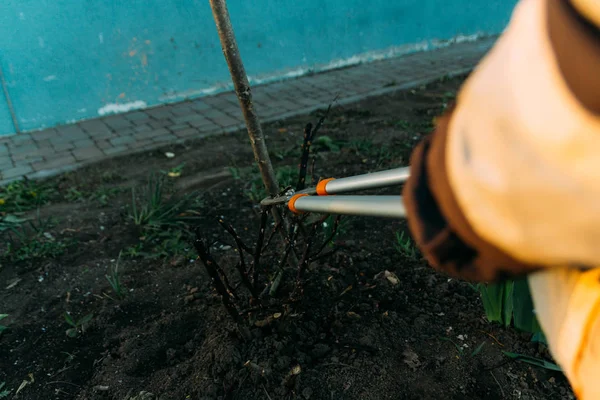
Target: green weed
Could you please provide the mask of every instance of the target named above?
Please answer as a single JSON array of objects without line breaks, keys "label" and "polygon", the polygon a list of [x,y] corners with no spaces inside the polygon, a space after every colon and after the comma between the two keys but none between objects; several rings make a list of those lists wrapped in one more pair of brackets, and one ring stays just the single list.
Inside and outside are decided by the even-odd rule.
[{"label": "green weed", "polygon": [[49,231],[52,226],[52,220],[49,218],[45,220],[40,219],[39,211],[35,222],[30,220],[23,225],[10,227],[7,231],[8,239],[7,251],[3,257],[10,261],[23,261],[47,258],[55,258],[63,254],[68,247],[68,243],[53,236]]},{"label": "green weed", "polygon": [[546,369],[554,371],[562,372],[562,370],[557,364],[538,358],[520,354],[503,351],[503,354],[512,359],[523,362]]},{"label": "green weed", "polygon": [[0,187],[0,213],[15,213],[22,212],[34,209],[48,202],[52,196],[56,195],[56,190],[47,184],[43,184],[32,180],[24,179],[23,180],[15,181],[4,187]]},{"label": "green weed", "polygon": [[417,248],[412,239],[403,231],[401,232],[396,232],[396,242],[395,247],[398,252],[404,256],[412,260],[417,260],[419,257],[419,253]]},{"label": "green weed", "polygon": [[110,267],[110,274],[105,276],[110,285],[112,289],[119,299],[123,299],[125,295],[124,288],[121,282],[121,276],[119,270],[120,263],[121,257],[121,252],[115,264]]},{"label": "green weed", "polygon": [[313,141],[312,146],[313,151],[328,151],[336,153],[341,152],[342,142],[335,140],[328,136],[319,136]]},{"label": "green weed", "polygon": [[11,392],[11,390],[5,389],[5,382],[0,382],[0,399],[7,398]]},{"label": "green weed", "polygon": [[9,230],[15,229],[19,227],[24,221],[25,223],[25,219],[19,218],[17,215],[13,214],[7,214],[3,215],[0,215],[0,233]]},{"label": "green weed", "polygon": [[135,188],[132,188],[132,199],[129,217],[136,226],[149,230],[163,229],[169,226],[174,226],[183,225],[187,221],[193,220],[199,213],[195,210],[202,205],[202,203],[197,193],[192,193],[179,197],[174,196],[168,199],[164,192],[165,186],[164,177],[157,177],[153,175],[148,179],[148,183],[146,189],[142,191],[141,198],[136,197]]},{"label": "green weed", "polygon": [[488,321],[499,323],[508,328],[511,324],[517,329],[526,332],[534,334],[537,341],[544,342],[545,338],[541,333],[541,329],[534,312],[534,306],[526,279],[515,280],[517,281],[508,280],[492,284],[480,283],[476,285],[472,285],[480,294]]},{"label": "green weed", "polygon": [[69,187],[65,195],[65,199],[69,202],[78,202],[83,201],[87,197],[86,193],[73,187]]},{"label": "green weed", "polygon": [[74,338],[81,334],[84,334],[86,329],[91,321],[93,317],[93,312],[87,315],[76,321],[73,319],[69,313],[65,312],[64,316],[66,323],[72,327],[67,329],[66,333],[68,337]]},{"label": "green weed", "polygon": [[108,205],[111,200],[119,193],[127,189],[122,188],[118,187],[105,188],[107,187],[100,187],[91,194],[90,199],[97,201],[100,205],[104,207]]},{"label": "green weed", "polygon": [[152,175],[148,180],[146,188],[142,190],[140,196],[136,196],[136,191],[132,188],[132,199],[128,217],[138,229],[141,242],[124,250],[124,255],[131,257],[141,257],[153,259],[176,255],[184,255],[193,254],[189,245],[191,234],[189,227],[201,215],[199,208],[203,205],[198,193],[191,193],[180,196],[174,195],[168,196],[165,192],[165,177]]}]

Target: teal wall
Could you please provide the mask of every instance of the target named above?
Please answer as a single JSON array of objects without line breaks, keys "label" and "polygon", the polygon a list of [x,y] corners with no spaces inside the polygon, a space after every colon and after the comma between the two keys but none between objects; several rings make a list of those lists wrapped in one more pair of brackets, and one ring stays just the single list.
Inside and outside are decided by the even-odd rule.
[{"label": "teal wall", "polygon": [[[229,85],[229,79],[207,0],[0,0],[0,63],[21,130],[28,131],[98,116],[102,113],[158,104],[201,95],[208,90]],[[444,39],[481,32],[498,34],[507,23],[516,0],[257,0],[228,0],[230,12],[248,74],[252,76],[268,76],[300,67],[310,68],[363,53],[433,39]],[[13,132],[4,96],[0,95],[0,135]]]}]

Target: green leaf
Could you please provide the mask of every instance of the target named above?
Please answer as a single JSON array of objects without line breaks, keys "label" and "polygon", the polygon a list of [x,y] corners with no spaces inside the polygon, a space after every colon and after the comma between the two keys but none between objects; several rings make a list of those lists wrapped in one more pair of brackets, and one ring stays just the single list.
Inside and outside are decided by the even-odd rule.
[{"label": "green leaf", "polygon": [[542,343],[547,345],[548,344],[547,341],[545,334],[541,331],[537,332],[532,336],[532,342],[537,342]]},{"label": "green leaf", "polygon": [[71,316],[67,313],[65,313],[64,316],[66,322],[73,327],[76,327],[77,325]]},{"label": "green leaf", "polygon": [[73,338],[77,337],[78,333],[78,332],[76,328],[71,328],[66,331],[67,336]]},{"label": "green leaf", "polygon": [[479,289],[487,319],[491,322],[502,322],[502,306],[503,302],[505,285],[502,283],[496,283],[492,284],[480,284]]},{"label": "green leaf", "polygon": [[503,351],[504,354],[510,358],[544,368],[550,370],[561,372],[563,371],[559,366],[555,364],[542,359],[537,358],[520,354]]},{"label": "green leaf", "polygon": [[541,329],[534,313],[534,304],[530,292],[528,283],[526,279],[521,279],[514,282],[514,292],[513,296],[514,310],[514,327],[522,331],[533,333],[541,331]]},{"label": "green leaf", "polygon": [[503,311],[502,316],[504,326],[506,327],[510,326],[513,317],[514,303],[514,299],[513,295],[514,291],[514,281],[504,281]]},{"label": "green leaf", "polygon": [[9,393],[10,395],[11,390],[4,389],[5,386],[5,382],[0,382],[0,399],[8,397]]},{"label": "green leaf", "polygon": [[476,355],[480,353],[483,348],[485,344],[485,342],[483,342],[471,353],[471,357],[475,357]]},{"label": "green leaf", "polygon": [[8,314],[0,314],[0,320],[1,320],[9,316]]}]

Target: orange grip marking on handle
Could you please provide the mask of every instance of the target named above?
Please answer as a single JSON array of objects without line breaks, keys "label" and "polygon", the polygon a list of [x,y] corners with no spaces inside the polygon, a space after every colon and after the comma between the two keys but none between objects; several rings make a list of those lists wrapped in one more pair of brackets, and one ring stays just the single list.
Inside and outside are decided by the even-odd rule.
[{"label": "orange grip marking on handle", "polygon": [[291,197],[288,203],[288,207],[290,211],[291,211],[295,214],[298,214],[302,212],[298,210],[297,210],[295,206],[295,203],[299,198],[304,197],[309,195],[305,193],[300,193]]},{"label": "orange grip marking on handle", "polygon": [[326,185],[331,181],[336,179],[334,178],[328,178],[320,181],[317,185],[316,190],[318,195],[321,196],[327,196],[328,194],[326,190]]}]

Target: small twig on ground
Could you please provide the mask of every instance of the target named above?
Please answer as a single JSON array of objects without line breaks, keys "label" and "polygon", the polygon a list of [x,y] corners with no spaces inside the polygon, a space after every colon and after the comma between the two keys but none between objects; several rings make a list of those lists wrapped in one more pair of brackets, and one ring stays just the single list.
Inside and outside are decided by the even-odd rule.
[{"label": "small twig on ground", "polygon": [[505,393],[502,386],[499,382],[491,370],[490,373],[495,381],[498,385],[499,387],[503,398],[505,398]]},{"label": "small twig on ground", "polygon": [[267,396],[268,400],[272,400],[272,399],[266,389],[263,383],[262,387],[264,391],[266,396]]}]

